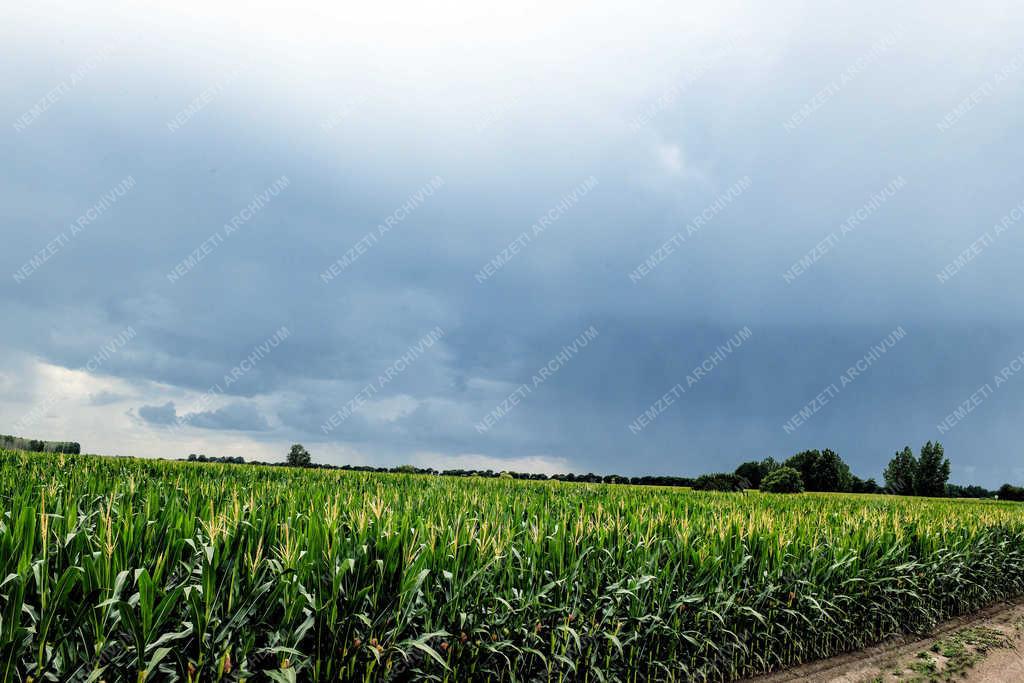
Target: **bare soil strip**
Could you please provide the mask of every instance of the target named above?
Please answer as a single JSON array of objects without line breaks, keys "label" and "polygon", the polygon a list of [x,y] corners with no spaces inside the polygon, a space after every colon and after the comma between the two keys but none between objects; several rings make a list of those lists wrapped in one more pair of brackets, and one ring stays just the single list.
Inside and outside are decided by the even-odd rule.
[{"label": "bare soil strip", "polygon": [[925,638],[902,637],[891,639],[879,645],[773,674],[748,680],[752,683],[782,683],[792,681],[817,681],[835,683],[922,683],[953,681],[965,681],[975,683],[997,683],[1024,682],[1024,599],[1009,603],[1001,603],[976,613],[944,623]]}]

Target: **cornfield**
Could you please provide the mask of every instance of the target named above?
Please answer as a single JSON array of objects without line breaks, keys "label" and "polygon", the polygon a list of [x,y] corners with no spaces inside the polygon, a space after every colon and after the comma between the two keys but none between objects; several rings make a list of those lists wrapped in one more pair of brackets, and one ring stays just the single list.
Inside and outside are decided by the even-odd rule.
[{"label": "cornfield", "polygon": [[0,669],[3,681],[436,680],[592,681],[733,680],[858,648],[897,633],[922,632],[942,620],[1024,592],[1024,508],[1012,503],[863,496],[726,494],[639,487],[473,479],[186,463],[0,451]]}]

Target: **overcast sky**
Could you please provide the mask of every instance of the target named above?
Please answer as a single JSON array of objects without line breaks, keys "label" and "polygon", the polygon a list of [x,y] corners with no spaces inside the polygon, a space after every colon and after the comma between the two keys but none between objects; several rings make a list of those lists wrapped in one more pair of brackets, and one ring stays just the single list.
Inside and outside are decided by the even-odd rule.
[{"label": "overcast sky", "polygon": [[989,485],[1024,480],[1019,431],[1024,402],[1022,291],[1024,54],[1019,39],[1024,9],[1018,2],[859,3],[849,8],[785,0],[779,3],[375,3],[259,2],[19,3],[4,9],[0,43],[0,433],[81,442],[88,452],[174,458],[197,452],[277,460],[298,440],[321,462],[635,474],[691,474],[732,468],[743,460],[831,446],[863,477],[877,477],[895,450],[939,438],[953,461],[953,481]]}]

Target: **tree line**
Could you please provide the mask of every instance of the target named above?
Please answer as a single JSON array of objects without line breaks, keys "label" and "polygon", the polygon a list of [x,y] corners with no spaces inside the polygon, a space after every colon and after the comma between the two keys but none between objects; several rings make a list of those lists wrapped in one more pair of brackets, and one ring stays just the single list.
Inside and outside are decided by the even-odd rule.
[{"label": "tree line", "polygon": [[190,462],[213,463],[226,464],[245,464],[245,459],[240,456],[233,456],[211,457],[204,454],[193,454],[188,455],[187,461]]},{"label": "tree line", "polygon": [[[779,463],[773,457],[741,463],[733,472],[703,474],[697,477],[669,476],[633,476],[586,474],[547,474],[481,469],[455,469],[441,470],[405,465],[390,467],[347,465],[339,466],[313,463],[311,453],[300,444],[293,444],[284,462],[275,465],[380,473],[416,474],[442,476],[496,478],[633,485],[686,487],[706,491],[742,491],[753,489],[776,493],[829,492],[863,493],[962,498],[997,498],[1024,501],[1024,488],[1006,484],[997,491],[991,491],[979,486],[963,486],[948,483],[951,466],[941,443],[928,441],[915,456],[909,445],[895,454],[883,472],[884,486],[872,478],[863,479],[853,474],[848,464],[832,449],[802,451]],[[190,455],[189,461],[236,463],[245,462],[241,457],[218,458]]]},{"label": "tree line", "polygon": [[0,435],[0,448],[5,448],[11,450],[20,450],[34,452],[42,452],[72,454],[80,454],[81,450],[80,444],[76,442],[45,441],[33,439],[28,439],[7,435]]},{"label": "tree line", "polygon": [[744,462],[733,474],[750,488],[759,488],[768,492],[793,493],[805,491],[867,493],[939,497],[988,497],[995,494],[980,487],[973,486],[965,487],[947,484],[950,474],[950,460],[946,458],[941,443],[928,441],[916,457],[909,446],[897,452],[884,470],[885,485],[881,486],[872,478],[862,479],[853,474],[845,461],[832,449],[801,451],[780,464],[771,457],[761,461]]},{"label": "tree line", "polygon": [[[909,446],[897,451],[883,472],[884,487],[871,478],[862,479],[853,474],[847,463],[832,449],[801,451],[780,463],[771,457],[744,462],[732,472],[703,474],[697,477],[648,475],[630,477],[614,474],[547,474],[481,469],[455,469],[441,470],[404,465],[390,468],[368,466],[315,464],[308,450],[300,444],[293,444],[283,463],[250,463],[262,465],[280,465],[384,473],[409,473],[442,476],[499,478],[611,484],[683,487],[711,491],[739,491],[754,489],[780,493],[817,492],[842,492],[961,498],[998,498],[1002,500],[1024,501],[1024,488],[1006,483],[994,492],[981,486],[949,484],[950,463],[940,442],[927,441],[916,456]],[[80,443],[47,441],[0,435],[0,447],[14,450],[74,454],[81,454]],[[229,464],[246,464],[244,458],[237,456],[213,457],[202,454],[189,454],[187,461]]]}]

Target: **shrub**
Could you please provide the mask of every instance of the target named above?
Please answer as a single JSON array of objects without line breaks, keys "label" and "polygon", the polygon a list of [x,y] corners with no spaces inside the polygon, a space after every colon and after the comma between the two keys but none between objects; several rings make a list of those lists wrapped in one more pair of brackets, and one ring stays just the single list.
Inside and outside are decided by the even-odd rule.
[{"label": "shrub", "polygon": [[787,466],[783,466],[771,472],[765,476],[761,484],[760,490],[764,492],[775,493],[802,493],[804,490],[804,484],[800,474],[796,469]]}]

